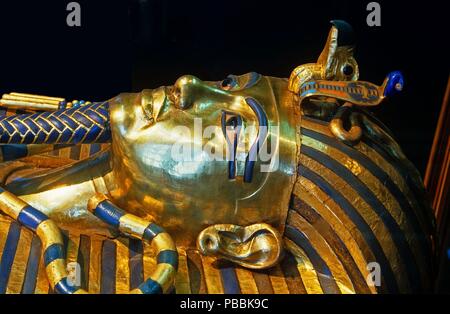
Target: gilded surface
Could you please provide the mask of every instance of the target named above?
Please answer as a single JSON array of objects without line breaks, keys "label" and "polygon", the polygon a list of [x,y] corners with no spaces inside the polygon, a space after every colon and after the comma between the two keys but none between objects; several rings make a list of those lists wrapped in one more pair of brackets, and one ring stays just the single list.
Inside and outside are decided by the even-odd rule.
[{"label": "gilded surface", "polygon": [[[326,45],[317,62],[296,67],[288,79],[265,76],[253,72],[239,76],[231,75],[219,82],[205,82],[192,75],[181,76],[174,84],[136,93],[124,93],[104,103],[67,102],[62,98],[13,93],[4,95],[0,101],[9,110],[3,117],[11,117],[16,109],[34,111],[49,110],[66,122],[65,109],[75,114],[78,107],[107,109],[102,130],[111,136],[110,143],[90,143],[83,134],[78,145],[60,148],[61,134],[55,142],[12,147],[8,144],[0,146],[1,165],[0,226],[0,293],[52,293],[67,276],[67,264],[75,268],[79,289],[72,293],[171,293],[380,293],[421,292],[430,290],[434,227],[420,177],[384,126],[362,107],[379,105],[385,97],[404,88],[400,72],[391,72],[381,86],[358,80],[359,70],[353,55],[353,42],[342,42],[342,34],[351,30],[346,22],[334,21]],[[15,139],[32,117],[18,115],[7,120],[0,115],[0,129],[9,127],[8,121],[17,121],[12,130],[0,139],[1,143],[25,143],[30,138]],[[88,123],[97,116],[84,110],[78,123],[86,123],[86,131],[98,131]],[[45,252],[56,243],[64,251],[51,260]],[[39,129],[49,140],[52,127],[44,114],[38,118],[50,125],[50,131]],[[378,278],[373,278],[372,268],[378,266],[381,270]],[[66,128],[73,131],[71,139],[78,138],[76,125]],[[167,249],[171,254],[158,258],[158,254]]]}]

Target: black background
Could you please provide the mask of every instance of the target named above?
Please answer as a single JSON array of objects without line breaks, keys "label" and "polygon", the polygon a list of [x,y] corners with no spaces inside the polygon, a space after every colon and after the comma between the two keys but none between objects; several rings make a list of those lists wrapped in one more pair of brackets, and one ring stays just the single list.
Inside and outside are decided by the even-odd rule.
[{"label": "black background", "polygon": [[193,74],[204,80],[220,80],[230,73],[239,74],[254,71],[267,75],[287,77],[297,65],[315,61],[322,49],[328,33],[330,19],[343,19],[353,24],[357,37],[356,57],[360,66],[360,79],[380,84],[387,73],[393,70],[402,70],[406,80],[405,90],[401,95],[384,103],[374,111],[392,130],[406,154],[423,174],[425,169],[449,72],[448,33],[448,11],[444,1],[378,1],[381,5],[381,27],[369,27],[366,23],[368,1],[231,1],[216,0],[202,1],[142,0],[116,1],[98,0],[80,1],[82,27],[68,27],[66,23],[66,5],[71,1],[56,0],[52,1],[0,1],[0,93],[15,91],[65,97],[69,99],[104,100],[124,91],[133,91],[171,84],[182,74]]}]

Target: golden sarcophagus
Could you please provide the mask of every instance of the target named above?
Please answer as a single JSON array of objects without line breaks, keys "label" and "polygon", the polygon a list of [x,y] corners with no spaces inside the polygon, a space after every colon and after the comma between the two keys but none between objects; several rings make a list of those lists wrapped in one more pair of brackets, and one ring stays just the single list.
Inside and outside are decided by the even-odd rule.
[{"label": "golden sarcophagus", "polygon": [[0,226],[0,293],[380,293],[421,292],[430,290],[434,223],[419,174],[402,152],[390,132],[369,110],[404,87],[401,72],[391,72],[380,86],[359,80],[358,64],[354,58],[349,24],[336,20],[332,25],[324,50],[316,62],[295,67],[289,78],[270,77],[253,72],[239,76],[231,75],[219,82],[205,82],[192,75],[182,76],[172,85],[135,93],[124,93],[104,102],[67,101],[62,98],[16,93],[4,94],[0,102],[7,110],[0,118],[1,165]]}]

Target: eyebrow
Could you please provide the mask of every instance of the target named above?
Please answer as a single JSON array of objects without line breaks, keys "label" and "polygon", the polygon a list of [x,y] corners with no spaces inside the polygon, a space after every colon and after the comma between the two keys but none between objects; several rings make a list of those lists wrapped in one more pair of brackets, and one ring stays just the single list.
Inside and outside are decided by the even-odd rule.
[{"label": "eyebrow", "polygon": [[250,75],[250,79],[248,80],[243,88],[249,88],[255,85],[259,80],[261,76],[261,74],[255,72],[254,72],[247,73]]},{"label": "eyebrow", "polygon": [[258,123],[258,135],[250,149],[247,157],[245,163],[244,178],[244,182],[248,183],[252,181],[253,175],[254,166],[256,159],[257,154],[259,153],[260,147],[260,143],[262,144],[267,137],[267,133],[268,121],[267,116],[262,107],[257,100],[251,97],[247,97],[245,100],[246,102],[251,108],[257,117]]}]

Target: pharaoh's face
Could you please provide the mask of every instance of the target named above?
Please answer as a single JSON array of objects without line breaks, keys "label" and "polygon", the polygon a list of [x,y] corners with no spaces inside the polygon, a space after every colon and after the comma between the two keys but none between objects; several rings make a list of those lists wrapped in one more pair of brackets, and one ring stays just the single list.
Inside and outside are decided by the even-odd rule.
[{"label": "pharaoh's face", "polygon": [[204,82],[193,76],[182,76],[171,86],[150,90],[137,94],[122,94],[111,102],[110,108],[111,125],[113,136],[113,175],[116,187],[112,195],[121,206],[132,212],[151,217],[170,231],[178,242],[192,242],[203,227],[216,223],[232,223],[244,225],[257,222],[269,222],[277,226],[282,220],[285,211],[279,206],[288,201],[290,190],[285,187],[290,184],[295,170],[296,150],[294,112],[292,108],[292,96],[287,93],[287,80],[264,77],[254,72],[240,76],[231,75],[219,82]]}]

